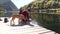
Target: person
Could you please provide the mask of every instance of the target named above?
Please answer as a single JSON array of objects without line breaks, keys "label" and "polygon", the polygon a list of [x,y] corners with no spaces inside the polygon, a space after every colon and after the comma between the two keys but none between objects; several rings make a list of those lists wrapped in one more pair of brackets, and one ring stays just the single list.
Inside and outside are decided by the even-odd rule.
[{"label": "person", "polygon": [[[23,14],[25,16],[25,20],[24,20],[25,23],[30,25],[30,26],[34,26],[32,24],[30,24],[30,20],[32,19],[30,18],[30,10],[28,9],[28,10],[23,10],[20,14]],[[30,20],[29,20],[30,19]]]},{"label": "person", "polygon": [[19,12],[20,10],[19,14],[21,14],[23,10],[21,7],[20,9]]},{"label": "person", "polygon": [[25,10],[20,13],[23,14],[25,17],[26,21],[29,21],[29,16],[30,12],[27,10]]},{"label": "person", "polygon": [[8,19],[6,18],[4,18],[4,23],[7,23],[8,21]]}]

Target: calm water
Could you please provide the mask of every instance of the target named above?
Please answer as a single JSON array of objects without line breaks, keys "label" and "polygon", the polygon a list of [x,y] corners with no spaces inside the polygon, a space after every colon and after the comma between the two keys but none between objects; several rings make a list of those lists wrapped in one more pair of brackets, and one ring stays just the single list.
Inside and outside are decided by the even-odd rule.
[{"label": "calm water", "polygon": [[41,14],[43,13],[39,14],[35,13],[31,15],[32,19],[36,19],[39,24],[40,25],[41,25],[46,28],[50,29],[59,33],[60,33],[60,14]]}]

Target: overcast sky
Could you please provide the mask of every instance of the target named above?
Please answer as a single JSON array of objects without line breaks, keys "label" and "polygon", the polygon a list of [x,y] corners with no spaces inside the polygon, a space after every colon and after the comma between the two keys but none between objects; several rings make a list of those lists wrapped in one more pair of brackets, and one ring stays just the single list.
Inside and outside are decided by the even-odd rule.
[{"label": "overcast sky", "polygon": [[32,2],[33,1],[35,0],[10,0],[17,6],[18,10],[19,8]]}]

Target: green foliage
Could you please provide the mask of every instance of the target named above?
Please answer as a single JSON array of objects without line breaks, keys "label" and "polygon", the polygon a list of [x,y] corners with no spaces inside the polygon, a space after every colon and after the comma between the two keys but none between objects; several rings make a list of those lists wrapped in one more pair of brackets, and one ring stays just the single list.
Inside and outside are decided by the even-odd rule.
[{"label": "green foliage", "polygon": [[40,8],[40,10],[43,9],[47,9],[51,8],[49,9],[56,8],[60,8],[60,0],[37,0],[33,1],[33,2],[29,4],[24,6],[23,8],[26,9],[30,8],[31,12],[35,12],[37,9],[37,13]]},{"label": "green foliage", "polygon": [[1,7],[0,8],[0,17],[2,16],[2,12],[5,10]]}]

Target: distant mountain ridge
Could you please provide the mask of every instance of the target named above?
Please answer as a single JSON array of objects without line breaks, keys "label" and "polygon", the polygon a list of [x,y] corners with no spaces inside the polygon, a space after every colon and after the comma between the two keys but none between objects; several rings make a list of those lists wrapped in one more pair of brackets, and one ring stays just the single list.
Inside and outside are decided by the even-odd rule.
[{"label": "distant mountain ridge", "polygon": [[18,10],[18,9],[11,0],[0,0],[0,4],[5,10],[10,11]]}]

